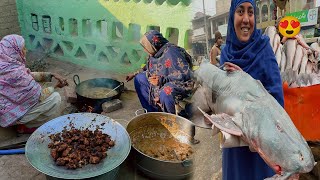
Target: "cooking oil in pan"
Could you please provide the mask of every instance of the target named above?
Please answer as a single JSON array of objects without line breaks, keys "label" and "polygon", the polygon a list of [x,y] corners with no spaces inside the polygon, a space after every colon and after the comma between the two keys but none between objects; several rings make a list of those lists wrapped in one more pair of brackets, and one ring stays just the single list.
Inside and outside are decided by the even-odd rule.
[{"label": "cooking oil in pan", "polygon": [[82,96],[93,99],[102,99],[112,97],[117,95],[118,93],[119,92],[115,91],[112,89],[104,87],[90,87],[92,88],[84,89],[82,92]]}]

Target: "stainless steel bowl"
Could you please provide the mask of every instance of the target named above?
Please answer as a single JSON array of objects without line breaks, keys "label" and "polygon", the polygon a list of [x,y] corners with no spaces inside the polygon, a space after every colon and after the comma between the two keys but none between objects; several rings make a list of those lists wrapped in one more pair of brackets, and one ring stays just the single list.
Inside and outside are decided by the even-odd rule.
[{"label": "stainless steel bowl", "polygon": [[[177,139],[179,142],[186,143],[192,146],[192,140],[195,133],[195,127],[193,123],[186,119],[182,117],[172,114],[160,112],[154,112],[150,113],[147,113],[134,117],[128,124],[126,129],[130,135],[133,132],[137,129],[142,127],[152,125],[157,126],[160,124],[164,125],[175,139]],[[193,172],[193,158],[182,161],[165,161],[154,158],[147,155],[142,152],[138,149],[133,146],[132,153],[135,158],[136,165],[143,173],[152,178],[161,179],[183,179],[191,176]]]}]

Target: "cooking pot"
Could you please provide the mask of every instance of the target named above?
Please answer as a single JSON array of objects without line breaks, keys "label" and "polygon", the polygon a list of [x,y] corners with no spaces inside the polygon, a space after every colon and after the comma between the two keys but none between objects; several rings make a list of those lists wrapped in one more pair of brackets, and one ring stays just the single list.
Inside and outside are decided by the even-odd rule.
[{"label": "cooking pot", "polygon": [[[33,167],[47,176],[47,179],[82,179],[89,178],[94,180],[103,179],[116,179],[117,174],[121,164],[127,157],[131,148],[131,143],[129,135],[122,125],[108,117],[100,114],[90,113],[77,113],[73,114],[70,114],[58,117],[44,124],[35,131],[29,138],[25,148],[26,152],[25,154],[28,161]],[[98,125],[101,131],[111,136],[111,139],[115,141],[115,146],[107,151],[107,157],[98,164],[89,164],[81,168],[73,170],[66,169],[65,167],[55,165],[54,161],[50,154],[50,150],[47,145],[51,142],[49,135],[61,132],[66,126],[69,130],[72,123],[74,127],[78,129],[84,129],[95,130]]]},{"label": "cooking pot", "polygon": [[[113,99],[119,99],[121,94],[124,90],[124,83],[113,79],[105,78],[98,78],[86,80],[80,83],[80,79],[78,75],[74,75],[73,78],[76,88],[75,88],[77,96],[77,104],[79,109],[83,108],[85,106],[90,106],[94,109],[90,112],[97,113],[101,113],[102,111],[102,107],[101,105],[105,102],[109,101]],[[110,96],[106,95],[106,97],[104,98],[96,98],[86,97],[84,92],[86,91],[90,91],[90,88],[97,88],[95,87],[100,87],[112,89],[117,92],[116,95]]]},{"label": "cooking pot", "polygon": [[[166,128],[175,139],[182,143],[186,143],[192,146],[192,141],[195,134],[195,125],[188,120],[182,117],[172,114],[161,112],[151,112],[142,114],[135,117],[129,122],[126,128],[128,133],[131,134],[139,128],[146,126],[162,126]],[[157,159],[147,155],[142,152],[138,149],[133,146],[131,153],[134,157],[136,166],[140,169],[143,173],[152,178],[159,179],[183,179],[191,176],[193,172],[193,156],[189,159],[182,161],[166,161]]]}]

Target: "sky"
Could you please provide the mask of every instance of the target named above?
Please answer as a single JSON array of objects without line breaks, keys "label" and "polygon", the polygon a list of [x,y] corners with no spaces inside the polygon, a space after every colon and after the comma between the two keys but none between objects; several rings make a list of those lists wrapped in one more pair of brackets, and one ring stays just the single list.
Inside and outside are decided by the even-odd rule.
[{"label": "sky", "polygon": [[[207,15],[209,15],[213,16],[215,14],[216,10],[215,8],[216,4],[216,0],[204,0],[205,4],[205,10]],[[203,4],[202,0],[192,0],[192,11],[194,15],[195,13],[201,11],[199,12],[203,12]]]}]

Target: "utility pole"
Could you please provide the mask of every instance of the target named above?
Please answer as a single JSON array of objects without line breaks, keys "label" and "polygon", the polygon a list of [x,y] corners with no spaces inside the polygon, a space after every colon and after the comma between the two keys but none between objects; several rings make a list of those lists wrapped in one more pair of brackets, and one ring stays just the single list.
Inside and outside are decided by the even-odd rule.
[{"label": "utility pole", "polygon": [[206,50],[207,56],[210,62],[209,51],[208,38],[207,25],[206,18],[205,5],[204,0],[202,0],[203,6],[204,21],[204,25],[205,27],[204,28],[206,29],[204,29],[206,41]]}]

